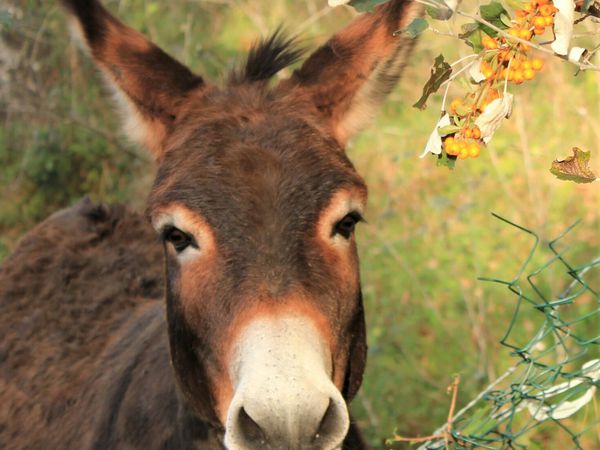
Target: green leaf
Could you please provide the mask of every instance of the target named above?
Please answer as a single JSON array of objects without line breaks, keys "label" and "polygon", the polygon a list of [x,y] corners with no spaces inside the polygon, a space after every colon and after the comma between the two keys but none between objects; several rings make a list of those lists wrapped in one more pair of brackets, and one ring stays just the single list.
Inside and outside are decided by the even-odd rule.
[{"label": "green leaf", "polygon": [[443,149],[441,154],[437,155],[437,161],[436,165],[442,167],[446,167],[450,170],[454,170],[457,157],[455,156],[451,156],[447,155],[446,151],[444,150]]},{"label": "green leaf", "polygon": [[453,14],[452,9],[442,0],[429,0],[427,5],[425,9],[427,14],[431,17],[436,20],[447,20],[451,18]]},{"label": "green leaf", "polygon": [[[510,26],[506,24],[502,21],[502,16],[505,16],[510,19],[508,13],[504,7],[500,3],[496,2],[485,5],[480,6],[480,13],[481,17],[491,23],[497,27],[501,29],[506,29]],[[491,36],[495,36],[497,33],[486,25],[480,25],[481,29],[485,32]]]},{"label": "green leaf", "polygon": [[573,156],[570,156],[563,160],[557,160],[553,161],[550,170],[551,173],[561,180],[573,181],[577,183],[589,183],[595,181],[596,177],[589,166],[589,161],[591,156],[591,152],[587,152],[575,147],[571,150],[573,151]]},{"label": "green leaf", "polygon": [[414,39],[429,27],[428,22],[424,19],[419,17],[414,19],[406,28],[400,31],[406,33],[410,37]]},{"label": "green leaf", "polygon": [[[477,53],[481,52],[484,49],[481,42],[482,38],[482,25],[478,23],[467,23],[462,26],[462,33],[459,34],[459,38],[465,41],[466,44],[473,48],[474,52]],[[494,32],[493,38],[496,33],[488,27],[485,27]]]},{"label": "green leaf", "polygon": [[9,11],[4,9],[0,9],[0,26],[4,26],[9,27],[11,26],[13,22],[13,18]]},{"label": "green leaf", "polygon": [[449,79],[452,72],[451,66],[444,60],[444,57],[441,53],[435,60],[432,68],[430,77],[423,88],[422,96],[413,106],[422,110],[426,108],[426,103],[430,95],[434,94],[440,87],[443,82]]},{"label": "green leaf", "polygon": [[438,130],[438,134],[442,137],[458,132],[461,128],[455,125],[448,125],[437,129]]},{"label": "green leaf", "polygon": [[494,20],[498,18],[502,15],[508,15],[508,14],[504,7],[500,3],[496,2],[492,2],[489,4],[480,6],[480,14],[482,18],[488,21]]},{"label": "green leaf", "polygon": [[356,9],[356,10],[361,12],[370,11],[380,4],[385,3],[390,0],[352,0],[348,3]]}]

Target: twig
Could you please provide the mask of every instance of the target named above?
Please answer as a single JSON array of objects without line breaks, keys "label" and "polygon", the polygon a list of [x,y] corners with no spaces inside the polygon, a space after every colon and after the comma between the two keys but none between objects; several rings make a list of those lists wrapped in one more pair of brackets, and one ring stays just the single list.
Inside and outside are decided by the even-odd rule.
[{"label": "twig", "polygon": [[450,442],[453,438],[451,433],[452,429],[452,424],[455,418],[454,416],[460,380],[460,376],[455,376],[453,382],[448,387],[448,391],[452,396],[448,414],[447,423],[441,431],[438,430],[435,434],[424,437],[405,437],[395,434],[392,440],[396,442],[411,442],[409,443],[428,442],[438,439],[444,439],[446,448],[448,450]]},{"label": "twig", "polygon": [[312,15],[298,26],[297,26],[295,31],[296,35],[300,35],[307,29],[319,20],[330,13],[334,9],[328,6],[321,9]]},{"label": "twig", "polygon": [[449,410],[447,421],[446,431],[444,435],[446,450],[449,450],[449,444],[451,437],[452,428],[454,417],[454,413],[456,405],[458,390],[458,388],[460,381],[458,374],[454,379],[452,384],[448,388],[449,393],[451,393],[452,397],[451,404]]},{"label": "twig", "polygon": [[[454,417],[454,421],[459,418],[463,415],[474,406],[486,395],[500,383],[505,379],[515,372],[517,368],[516,366],[512,366],[502,375],[494,381],[489,385],[482,391],[470,402],[457,413]],[[436,439],[440,439],[444,434],[447,430],[448,424],[446,424],[434,432],[433,437],[428,441],[416,450],[427,450],[427,446],[431,443]]]}]

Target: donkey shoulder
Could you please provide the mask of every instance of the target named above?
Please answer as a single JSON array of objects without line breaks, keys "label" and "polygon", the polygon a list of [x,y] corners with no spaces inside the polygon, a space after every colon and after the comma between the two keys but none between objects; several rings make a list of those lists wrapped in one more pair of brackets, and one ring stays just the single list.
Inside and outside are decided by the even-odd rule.
[{"label": "donkey shoulder", "polygon": [[[0,409],[0,448],[35,448],[32,438],[46,436],[55,424],[66,424],[69,415],[77,411],[84,387],[93,377],[108,346],[115,344],[110,334],[116,334],[136,310],[145,305],[156,305],[157,314],[162,316],[160,299],[163,295],[162,252],[151,228],[143,217],[120,206],[106,207],[84,199],[73,207],[57,212],[26,234],[0,268],[0,389],[3,393]],[[14,439],[26,439],[27,443],[20,443]]]}]

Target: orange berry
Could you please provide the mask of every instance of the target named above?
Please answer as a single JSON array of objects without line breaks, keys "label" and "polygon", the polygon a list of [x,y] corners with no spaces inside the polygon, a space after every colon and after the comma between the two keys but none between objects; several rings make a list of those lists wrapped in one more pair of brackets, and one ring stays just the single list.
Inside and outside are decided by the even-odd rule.
[{"label": "orange berry", "polygon": [[463,132],[464,137],[468,139],[470,139],[472,136],[472,131],[471,129],[467,127]]},{"label": "orange berry", "polygon": [[523,8],[526,12],[530,13],[534,11],[536,8],[534,4],[532,3],[527,3]]},{"label": "orange berry", "polygon": [[451,101],[450,108],[449,108],[451,113],[455,114],[457,113],[456,109],[462,105],[462,100],[460,99],[455,99]]},{"label": "orange berry", "polygon": [[532,69],[533,67],[531,60],[525,60],[524,62],[523,60],[522,66],[521,66],[523,70],[525,70]]},{"label": "orange berry", "polygon": [[535,71],[531,68],[529,69],[524,69],[523,72],[523,76],[525,80],[532,80],[535,76]]},{"label": "orange berry", "polygon": [[487,101],[490,102],[500,97],[500,96],[499,92],[495,89],[490,89],[487,95]]},{"label": "orange berry", "polygon": [[515,57],[511,60],[510,64],[510,68],[515,70],[520,68],[521,66],[521,60]]},{"label": "orange berry", "polygon": [[487,35],[484,35],[482,39],[482,44],[484,48],[491,50],[497,49],[498,47],[498,42],[493,38]]},{"label": "orange berry", "polygon": [[543,68],[544,64],[544,61],[538,58],[534,58],[531,62],[532,62],[532,68],[535,70],[539,71]]},{"label": "orange berry", "polygon": [[516,17],[519,19],[525,18],[528,14],[528,12],[524,10],[517,10],[516,13]]},{"label": "orange berry", "polygon": [[543,17],[544,21],[544,25],[547,27],[552,26],[554,22],[554,20],[553,16],[545,16],[547,17]]},{"label": "orange berry", "polygon": [[503,61],[509,59],[511,54],[511,51],[507,49],[502,49],[498,54],[499,61]]},{"label": "orange berry", "polygon": [[532,35],[531,36],[531,31],[527,29],[521,29],[520,31],[519,29],[518,37],[525,40],[530,40]]},{"label": "orange berry", "polygon": [[474,142],[468,145],[468,155],[473,158],[477,158],[480,154],[480,147],[478,143]]},{"label": "orange berry", "polygon": [[544,28],[546,25],[546,19],[545,17],[537,16],[533,19],[533,23],[534,27],[539,28]]},{"label": "orange berry", "polygon": [[545,16],[550,16],[556,12],[557,10],[553,5],[549,4],[544,4],[546,5],[541,6],[539,11],[540,15]]},{"label": "orange berry", "polygon": [[459,151],[459,147],[457,142],[455,141],[446,147],[446,152],[447,154],[455,156],[458,155]]},{"label": "orange berry", "polygon": [[455,138],[452,136],[446,136],[444,140],[444,144],[447,146],[455,142]]},{"label": "orange berry", "polygon": [[461,148],[458,154],[458,158],[463,159],[467,159],[469,155],[469,151],[468,148],[464,147],[466,148]]},{"label": "orange berry", "polygon": [[482,73],[487,79],[492,78],[495,73],[495,72],[488,62],[484,61],[480,64],[480,69]]},{"label": "orange berry", "polygon": [[474,139],[480,139],[481,137],[481,133],[480,129],[476,126],[472,129],[472,135]]},{"label": "orange berry", "polygon": [[541,35],[545,33],[545,28],[541,28],[535,27],[534,30],[534,34],[537,35]]},{"label": "orange berry", "polygon": [[517,84],[521,84],[524,80],[525,79],[524,76],[523,71],[519,70],[515,70],[513,78],[513,82]]}]

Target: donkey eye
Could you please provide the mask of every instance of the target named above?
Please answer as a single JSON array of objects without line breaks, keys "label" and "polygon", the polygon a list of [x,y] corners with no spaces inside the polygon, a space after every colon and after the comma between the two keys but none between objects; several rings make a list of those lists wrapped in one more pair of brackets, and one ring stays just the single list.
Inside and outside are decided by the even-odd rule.
[{"label": "donkey eye", "polygon": [[347,215],[335,224],[333,229],[332,236],[339,234],[346,239],[350,238],[354,232],[356,224],[362,220],[362,216],[358,212],[354,211]]},{"label": "donkey eye", "polygon": [[186,233],[175,227],[171,226],[165,228],[162,234],[164,240],[171,243],[177,252],[181,252],[190,246],[196,246],[195,241],[192,236]]}]

